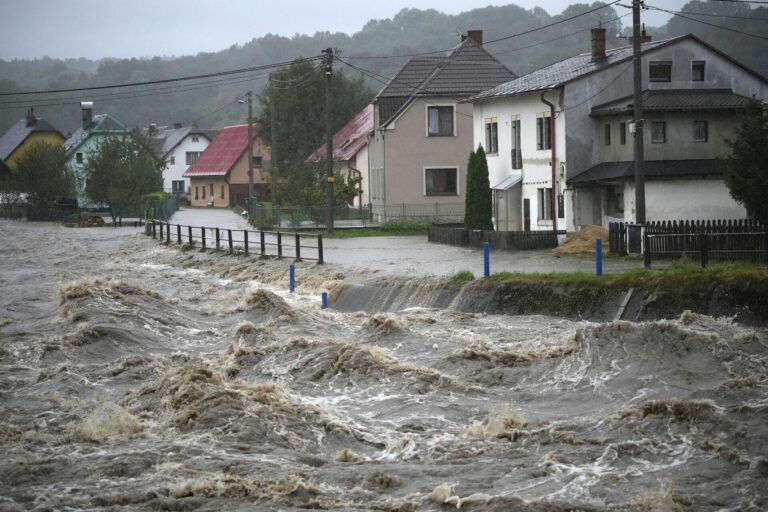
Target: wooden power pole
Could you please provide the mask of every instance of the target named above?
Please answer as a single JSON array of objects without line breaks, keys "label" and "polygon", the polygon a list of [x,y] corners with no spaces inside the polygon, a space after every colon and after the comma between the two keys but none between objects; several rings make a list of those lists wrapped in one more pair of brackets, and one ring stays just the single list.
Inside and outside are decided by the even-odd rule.
[{"label": "wooden power pole", "polygon": [[248,179],[249,177],[248,203],[250,209],[252,199],[256,197],[254,186],[253,167],[253,142],[254,138],[253,133],[252,97],[252,91],[247,91],[248,115],[248,144],[247,148],[248,158]]},{"label": "wooden power pole", "polygon": [[325,65],[326,101],[325,109],[326,121],[326,211],[325,219],[326,221],[326,229],[328,233],[333,233],[334,229],[334,208],[335,204],[334,197],[334,170],[333,166],[332,123],[332,68],[334,56],[332,48],[328,48],[322,51],[325,55],[323,60]]},{"label": "wooden power pole", "polygon": [[272,81],[272,75],[270,72],[269,77],[270,85],[273,85],[270,89],[270,96],[269,100],[270,116],[271,148],[270,146],[271,171],[271,175],[273,179],[277,173],[278,154],[277,133],[277,107],[276,102],[277,96],[277,92]]},{"label": "wooden power pole", "polygon": [[645,224],[646,220],[645,203],[644,143],[643,133],[642,92],[641,38],[640,9],[642,0],[632,0],[633,26],[633,58],[634,72],[633,125],[635,130],[634,137],[634,168],[635,190],[635,224]]}]

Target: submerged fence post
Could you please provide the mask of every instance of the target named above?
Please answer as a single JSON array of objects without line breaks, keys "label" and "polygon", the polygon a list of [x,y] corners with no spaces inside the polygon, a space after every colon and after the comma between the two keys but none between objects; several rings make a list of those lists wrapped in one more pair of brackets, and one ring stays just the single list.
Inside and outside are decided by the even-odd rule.
[{"label": "submerged fence post", "polygon": [[167,224],[166,228],[166,244],[169,244],[171,239],[171,225],[169,224]]},{"label": "submerged fence post", "polygon": [[228,240],[229,252],[232,253],[233,253],[233,249],[232,230],[230,229],[227,230],[228,236]]},{"label": "submerged fence post", "polygon": [[181,228],[181,225],[177,224],[177,242],[180,246],[182,242]]},{"label": "submerged fence post", "polygon": [[644,267],[646,269],[651,269],[651,256],[650,237],[646,231],[643,238],[643,245]]},{"label": "submerged fence post", "polygon": [[154,218],[152,220],[152,235],[153,239],[156,239],[157,237],[157,231],[156,226],[157,224]]},{"label": "submerged fence post", "polygon": [[193,240],[193,236],[192,229],[191,225],[189,226],[188,227],[188,231],[189,245],[192,246],[194,242]]},{"label": "submerged fence post", "polygon": [[206,235],[205,231],[206,229],[205,227],[201,227],[201,243],[202,249],[206,249]]},{"label": "submerged fence post", "polygon": [[244,230],[244,250],[246,255],[250,254],[249,253],[249,246],[248,231],[246,230]]},{"label": "submerged fence post", "polygon": [[602,239],[596,239],[596,276],[602,276],[602,256],[603,258],[602,249]]},{"label": "submerged fence post", "polygon": [[321,297],[321,309],[327,309],[328,307],[328,293],[326,292],[322,292]]},{"label": "submerged fence post", "polygon": [[278,256],[277,254],[278,259],[282,258],[282,233],[278,231],[277,234],[277,246]]},{"label": "submerged fence post", "polygon": [[289,287],[290,293],[294,293],[295,289],[295,268],[293,264],[291,264],[289,268]]},{"label": "submerged fence post", "polygon": [[317,244],[318,242],[318,264],[323,264],[324,262],[323,245],[323,239],[322,235],[318,235]]},{"label": "submerged fence post", "polygon": [[489,278],[490,274],[490,245],[487,241],[483,243],[484,268],[484,276]]},{"label": "submerged fence post", "polygon": [[265,236],[265,232],[260,230],[260,252],[262,257],[266,256]]},{"label": "submerged fence post", "polygon": [[301,261],[300,244],[300,242],[301,244],[299,232],[295,233],[295,260],[297,261]]},{"label": "submerged fence post", "polygon": [[216,228],[215,229],[215,246],[216,250],[219,250],[220,248],[220,231],[218,227]]}]

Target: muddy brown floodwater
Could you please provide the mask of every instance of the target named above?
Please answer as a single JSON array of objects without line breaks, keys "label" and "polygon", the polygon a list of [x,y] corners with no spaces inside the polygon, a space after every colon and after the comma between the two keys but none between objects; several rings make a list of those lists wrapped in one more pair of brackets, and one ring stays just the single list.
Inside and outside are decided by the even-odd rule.
[{"label": "muddy brown floodwater", "polygon": [[349,283],[365,283],[366,273],[332,266],[299,265],[297,294],[286,293],[288,261],[266,261],[163,247],[129,229],[70,229],[54,225],[0,221],[0,510],[290,510],[303,509],[408,511],[449,509],[557,511],[562,510],[766,510],[768,466],[768,334],[765,330],[686,312],[675,321],[590,323],[540,316],[496,316],[416,307],[367,313],[319,309],[320,290],[336,293]]}]

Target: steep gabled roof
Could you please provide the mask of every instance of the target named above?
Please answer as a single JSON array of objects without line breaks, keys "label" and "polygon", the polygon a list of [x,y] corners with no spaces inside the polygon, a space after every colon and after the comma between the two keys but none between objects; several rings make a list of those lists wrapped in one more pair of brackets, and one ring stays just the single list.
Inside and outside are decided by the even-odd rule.
[{"label": "steep gabled roof", "polygon": [[0,138],[0,159],[7,159],[15,149],[24,142],[31,133],[36,132],[49,132],[58,133],[63,139],[64,137],[59,131],[48,122],[43,119],[35,118],[35,122],[31,126],[27,126],[27,118],[20,120],[10,127]]},{"label": "steep gabled roof", "polygon": [[128,134],[130,131],[127,126],[108,114],[100,114],[94,116],[90,124],[84,128],[80,128],[71,135],[64,143],[64,150],[68,153],[75,151],[92,133],[113,134]]},{"label": "steep gabled roof", "polygon": [[[662,90],[649,90],[643,91],[642,98],[643,111],[648,112],[683,111],[722,111],[741,110],[746,108],[751,100],[750,98],[734,93],[729,89],[666,89]],[[632,113],[633,109],[633,96],[628,96],[593,107],[591,112],[591,116],[600,116]]]},{"label": "steep gabled roof", "polygon": [[222,128],[210,144],[184,173],[183,177],[206,176],[226,176],[248,147],[248,125],[239,125]]},{"label": "steep gabled roof", "polygon": [[[548,90],[557,88],[579,78],[602,70],[613,65],[631,60],[633,52],[632,46],[625,46],[614,49],[606,50],[606,58],[599,61],[593,62],[591,52],[583,53],[532,72],[521,77],[502,84],[469,98],[470,102],[498,98],[518,94]],[[692,34],[687,34],[663,40],[649,42],[641,45],[641,52],[644,54],[686,39],[691,39],[702,45],[762,80],[767,80],[762,75],[742,64],[720,50],[708,44]]]},{"label": "steep gabled roof", "polygon": [[[368,144],[368,135],[373,129],[373,115],[374,109],[372,104],[369,104],[334,135],[332,140],[333,150],[333,159],[339,161],[346,161],[350,160],[363,148]],[[324,145],[319,148],[310,156],[308,160],[313,161],[317,161],[326,157],[326,149]]]},{"label": "steep gabled roof", "polygon": [[157,128],[153,134],[149,136],[149,130],[143,128],[142,133],[149,138],[153,153],[160,159],[165,159],[188,135],[197,135],[202,136],[210,141],[213,138],[206,131],[190,126],[178,128],[163,126]]},{"label": "steep gabled roof", "polygon": [[380,125],[386,125],[412,98],[428,96],[453,96],[464,97],[472,95],[516,77],[511,71],[471,38],[466,38],[444,57],[412,57],[384,88],[380,91],[375,100],[379,107]]},{"label": "steep gabled roof", "polygon": [[0,180],[10,177],[11,173],[11,171],[9,167],[5,163],[1,158],[0,160]]}]

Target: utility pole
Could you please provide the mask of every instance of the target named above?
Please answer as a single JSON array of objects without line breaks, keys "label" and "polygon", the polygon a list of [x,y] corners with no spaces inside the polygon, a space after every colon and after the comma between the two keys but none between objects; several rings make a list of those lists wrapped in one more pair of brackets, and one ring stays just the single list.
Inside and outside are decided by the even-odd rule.
[{"label": "utility pole", "polygon": [[253,128],[252,105],[252,91],[247,91],[248,115],[248,145],[247,149],[248,157],[248,178],[249,176],[248,203],[249,207],[250,207],[252,199],[255,198],[255,194],[253,173],[254,166],[253,165]]},{"label": "utility pole", "polygon": [[632,0],[633,26],[633,55],[634,73],[633,124],[635,129],[634,138],[634,167],[635,189],[635,224],[645,224],[646,220],[645,203],[644,145],[643,131],[642,92],[641,37],[640,8],[643,0]]},{"label": "utility pole", "polygon": [[271,167],[271,174],[273,181],[277,172],[278,152],[277,145],[277,107],[276,103],[277,95],[277,91],[274,87],[272,81],[272,73],[269,74],[270,88],[270,92],[271,92],[269,100],[270,114],[270,121],[271,143],[270,151]]},{"label": "utility pole", "polygon": [[327,48],[322,52],[325,54],[323,60],[325,65],[326,101],[325,109],[326,119],[326,211],[325,220],[326,218],[326,229],[328,233],[333,233],[334,229],[334,208],[335,204],[334,197],[334,172],[333,165],[332,126],[332,68],[334,56],[332,48]]}]

